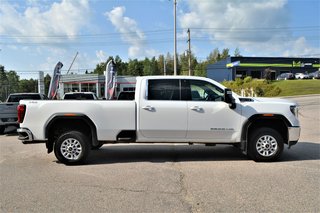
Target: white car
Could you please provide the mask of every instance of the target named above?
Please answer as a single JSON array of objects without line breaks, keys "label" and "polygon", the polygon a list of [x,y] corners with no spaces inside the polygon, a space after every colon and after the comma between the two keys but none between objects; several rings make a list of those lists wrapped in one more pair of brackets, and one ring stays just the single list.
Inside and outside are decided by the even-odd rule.
[{"label": "white car", "polygon": [[300,73],[296,73],[295,76],[296,79],[309,79],[309,75],[308,74]]},{"label": "white car", "polygon": [[62,99],[65,100],[96,100],[99,98],[92,92],[69,92],[71,93],[66,93],[63,97]]}]

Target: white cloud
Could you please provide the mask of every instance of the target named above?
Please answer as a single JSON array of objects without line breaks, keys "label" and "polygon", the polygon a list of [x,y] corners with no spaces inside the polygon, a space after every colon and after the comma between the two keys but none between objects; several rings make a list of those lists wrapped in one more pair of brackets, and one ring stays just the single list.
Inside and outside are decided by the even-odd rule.
[{"label": "white cloud", "polygon": [[98,50],[100,51],[96,51],[96,55],[99,60],[99,63],[104,62],[108,59],[107,55],[106,54],[103,50]]},{"label": "white cloud", "polygon": [[187,0],[189,11],[180,13],[179,21],[182,28],[194,28],[191,34],[204,38],[208,38],[208,42],[210,41],[215,45],[222,45],[231,48],[239,47],[241,52],[252,53],[257,53],[261,56],[280,56],[284,55],[291,56],[299,52],[307,54],[316,52],[316,48],[311,48],[303,37],[297,38],[293,37],[289,27],[290,21],[289,13],[287,5],[288,0],[263,0],[229,1],[213,0],[207,1]]},{"label": "white cloud", "polygon": [[[29,6],[22,12],[14,5],[4,2],[0,3],[0,33],[4,35],[11,35],[6,39],[12,38],[19,42],[44,42],[61,41],[64,39],[72,39],[74,35],[78,33],[88,22],[90,14],[90,10],[88,0],[62,0],[60,3],[54,2],[49,9],[43,11],[36,0],[29,0]],[[54,37],[52,36],[64,36],[62,37]]]},{"label": "white cloud", "polygon": [[114,9],[109,12],[106,12],[105,15],[121,35],[122,40],[130,45],[129,49],[128,50],[128,56],[131,58],[136,58],[150,56],[152,56],[147,54],[149,53],[153,53],[156,51],[146,49],[146,37],[144,33],[139,29],[138,25],[134,19],[124,16],[125,11],[125,7],[115,7]]}]

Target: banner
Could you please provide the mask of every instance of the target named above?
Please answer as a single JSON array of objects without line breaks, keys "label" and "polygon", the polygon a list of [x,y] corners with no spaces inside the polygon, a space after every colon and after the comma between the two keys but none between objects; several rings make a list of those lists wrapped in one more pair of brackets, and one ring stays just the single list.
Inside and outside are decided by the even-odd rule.
[{"label": "banner", "polygon": [[64,65],[60,62],[59,61],[55,67],[53,75],[51,79],[51,80],[48,93],[48,98],[51,99],[56,99],[56,96],[59,85],[59,81],[61,76],[61,69],[63,66]]},{"label": "banner", "polygon": [[105,83],[105,97],[108,101],[109,100],[113,99],[115,89],[116,81],[116,68],[115,64],[113,60],[111,60],[107,63],[106,67],[105,78],[106,76]]}]

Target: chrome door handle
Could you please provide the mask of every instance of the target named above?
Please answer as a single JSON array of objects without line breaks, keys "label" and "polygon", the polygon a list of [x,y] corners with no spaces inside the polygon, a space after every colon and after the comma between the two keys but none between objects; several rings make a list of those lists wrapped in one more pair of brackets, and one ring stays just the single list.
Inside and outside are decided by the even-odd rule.
[{"label": "chrome door handle", "polygon": [[149,111],[155,110],[154,109],[154,107],[150,106],[145,106],[141,108]]},{"label": "chrome door handle", "polygon": [[203,109],[201,107],[197,106],[194,106],[190,108],[191,110],[198,111],[202,111]]}]

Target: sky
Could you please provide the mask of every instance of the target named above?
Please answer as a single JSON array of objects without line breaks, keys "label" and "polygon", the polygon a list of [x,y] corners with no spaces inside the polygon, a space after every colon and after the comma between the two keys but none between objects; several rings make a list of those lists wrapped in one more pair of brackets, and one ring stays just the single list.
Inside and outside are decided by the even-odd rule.
[{"label": "sky", "polygon": [[[174,48],[174,0],[0,0],[0,64],[4,66],[6,71],[15,70],[21,78],[36,78],[40,70],[51,75],[57,62],[61,61],[64,65],[62,74],[68,70],[74,58],[78,54],[70,72],[81,74],[87,70],[92,71],[98,63],[105,62],[109,56],[119,56],[124,61],[135,59],[142,60],[146,57],[150,58],[169,53],[173,56]],[[320,57],[320,0],[177,0],[176,10],[177,36],[177,54],[184,54],[188,48],[188,36],[187,31],[190,27],[191,41],[191,51],[199,61],[204,61],[215,48],[222,49],[229,48],[232,56],[235,49],[239,48],[241,56],[278,57]]]}]

